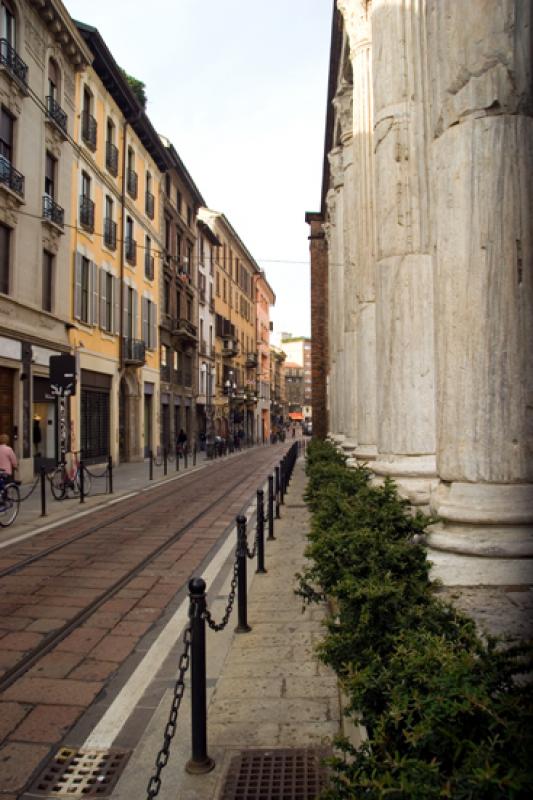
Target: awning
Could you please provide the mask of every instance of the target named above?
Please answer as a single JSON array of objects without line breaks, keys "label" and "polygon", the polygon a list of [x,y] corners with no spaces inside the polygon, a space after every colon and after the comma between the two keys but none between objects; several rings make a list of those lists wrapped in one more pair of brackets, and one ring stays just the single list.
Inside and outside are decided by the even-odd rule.
[{"label": "awning", "polygon": [[293,421],[302,421],[303,419],[303,414],[300,412],[289,412],[288,417]]}]

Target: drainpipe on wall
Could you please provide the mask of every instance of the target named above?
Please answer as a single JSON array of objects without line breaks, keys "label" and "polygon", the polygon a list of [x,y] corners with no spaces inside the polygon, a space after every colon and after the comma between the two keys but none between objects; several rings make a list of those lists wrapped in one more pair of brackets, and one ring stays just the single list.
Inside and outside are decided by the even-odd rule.
[{"label": "drainpipe on wall", "polygon": [[125,218],[125,202],[126,180],[126,151],[128,121],[126,120],[124,125],[123,134],[122,180],[121,195],[121,234],[120,257],[120,286],[119,309],[119,355],[120,375],[124,370],[125,363],[123,322],[124,318],[124,263],[125,241],[125,230],[124,226]]}]

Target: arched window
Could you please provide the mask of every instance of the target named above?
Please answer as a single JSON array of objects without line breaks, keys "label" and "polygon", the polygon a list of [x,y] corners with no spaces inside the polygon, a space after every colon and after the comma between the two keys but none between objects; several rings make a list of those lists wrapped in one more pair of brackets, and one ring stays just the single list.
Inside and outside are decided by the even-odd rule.
[{"label": "arched window", "polygon": [[61,78],[61,73],[58,65],[54,58],[50,58],[48,65],[48,95],[55,103],[60,104]]}]

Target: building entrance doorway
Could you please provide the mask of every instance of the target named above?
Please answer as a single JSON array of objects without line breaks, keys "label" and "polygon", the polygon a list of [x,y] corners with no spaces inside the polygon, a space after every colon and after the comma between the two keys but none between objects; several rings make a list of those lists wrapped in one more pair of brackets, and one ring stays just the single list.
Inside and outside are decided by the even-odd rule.
[{"label": "building entrance doorway", "polygon": [[10,438],[10,444],[13,445],[13,417],[14,399],[13,384],[14,370],[8,368],[0,367],[0,434],[7,434]]}]

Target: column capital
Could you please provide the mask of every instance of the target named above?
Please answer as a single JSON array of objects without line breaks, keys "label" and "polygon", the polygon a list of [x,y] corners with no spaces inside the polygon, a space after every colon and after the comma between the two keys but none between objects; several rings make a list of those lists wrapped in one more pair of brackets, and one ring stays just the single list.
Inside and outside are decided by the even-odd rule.
[{"label": "column capital", "polygon": [[363,46],[367,46],[371,41],[371,22],[372,0],[337,0],[337,7],[342,16],[346,32],[348,36],[350,47],[350,56],[353,61],[357,50]]}]

